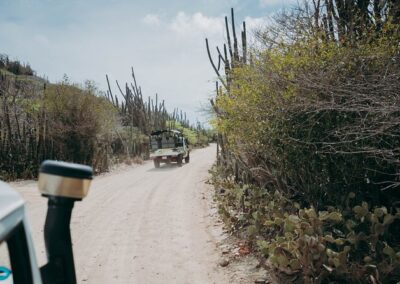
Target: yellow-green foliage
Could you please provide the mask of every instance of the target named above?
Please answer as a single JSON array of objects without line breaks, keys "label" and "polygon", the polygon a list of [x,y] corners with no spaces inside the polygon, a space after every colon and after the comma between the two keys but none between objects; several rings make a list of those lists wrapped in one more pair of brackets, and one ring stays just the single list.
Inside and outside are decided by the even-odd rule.
[{"label": "yellow-green foliage", "polygon": [[[193,129],[182,126],[182,124],[176,121],[172,123],[177,130],[181,131],[184,136],[188,139],[190,145],[194,146],[198,146],[200,147],[208,145],[209,141],[209,138],[207,134],[203,129]],[[171,122],[167,122],[167,125],[171,124]]]},{"label": "yellow-green foliage", "polygon": [[[356,48],[322,43],[318,44],[312,41],[301,42],[282,48],[262,51],[252,66],[236,67],[231,74],[231,86],[229,92],[220,91],[216,103],[222,114],[215,123],[218,130],[226,138],[230,151],[245,160],[251,155],[257,159],[270,165],[267,170],[257,176],[262,182],[269,182],[273,170],[278,183],[294,187],[311,196],[306,201],[315,205],[326,191],[328,186],[336,185],[327,192],[341,196],[343,187],[349,184],[358,184],[358,191],[363,191],[362,181],[366,176],[375,178],[375,184],[388,180],[384,179],[397,176],[394,165],[388,165],[389,157],[382,157],[380,146],[385,148],[385,155],[390,155],[392,149],[397,147],[396,140],[389,138],[397,135],[397,130],[391,128],[392,134],[380,132],[378,124],[385,120],[389,124],[393,123],[389,115],[399,116],[388,109],[387,115],[382,111],[396,103],[398,99],[395,95],[399,87],[394,78],[400,71],[397,64],[398,58],[393,42],[383,40],[377,43],[361,44]],[[376,89],[376,85],[381,84],[385,79],[390,89],[385,91]],[[336,143],[342,139],[347,139],[347,143]],[[385,176],[379,176],[376,172],[384,172]],[[354,154],[364,150],[365,155]],[[329,181],[340,179],[334,184]],[[385,146],[379,141],[386,140]],[[375,131],[377,135],[367,135]],[[354,160],[349,166],[348,160]],[[255,163],[249,167],[258,167]],[[369,94],[368,88],[374,91]],[[365,128],[366,123],[370,129]]]},{"label": "yellow-green foliage", "polygon": [[400,223],[398,183],[400,162],[399,139],[400,114],[396,108],[400,103],[400,66],[398,42],[383,37],[376,41],[349,46],[323,42],[319,40],[304,40],[266,50],[261,50],[251,66],[236,67],[230,74],[230,91],[220,90],[216,102],[220,113],[214,124],[225,140],[225,150],[239,158],[243,169],[251,174],[250,185],[236,185],[230,175],[214,182],[217,188],[226,191],[221,197],[221,213],[234,230],[245,227],[249,237],[269,261],[270,265],[281,272],[289,274],[298,273],[304,283],[328,283],[333,280],[339,283],[394,283],[400,280],[400,239],[398,235]]}]

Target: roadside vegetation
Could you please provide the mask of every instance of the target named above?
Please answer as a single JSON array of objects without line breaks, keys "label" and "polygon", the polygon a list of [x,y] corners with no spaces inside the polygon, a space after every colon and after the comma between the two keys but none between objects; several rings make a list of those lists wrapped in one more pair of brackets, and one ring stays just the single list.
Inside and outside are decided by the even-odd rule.
[{"label": "roadside vegetation", "polygon": [[133,75],[134,83],[123,92],[117,83],[121,92],[120,96],[113,95],[110,87],[106,94],[98,90],[93,82],[87,82],[83,85],[72,84],[66,76],[61,83],[53,83],[36,76],[30,65],[11,60],[6,56],[0,56],[0,180],[10,180],[24,178],[34,178],[41,162],[46,159],[62,160],[92,165],[97,173],[107,171],[112,165],[122,162],[130,163],[148,158],[149,146],[148,134],[155,130],[176,126],[190,137],[193,146],[202,146],[208,143],[207,131],[200,126],[191,126],[184,113],[176,109],[172,114],[167,111],[163,102],[149,98],[145,100]]},{"label": "roadside vegetation", "polygon": [[217,50],[217,62],[213,57],[207,40],[207,47],[212,65],[219,78],[216,98],[211,101],[216,116],[213,123],[218,132],[219,155],[217,164],[213,170],[212,181],[216,187],[220,212],[232,231],[247,239],[251,247],[261,255],[280,281],[288,280],[300,283],[398,283],[400,279],[400,142],[399,138],[400,120],[400,67],[399,38],[400,4],[396,1],[317,1],[306,1],[294,9],[278,15],[270,25],[256,32],[254,46],[248,46],[245,22],[239,40],[235,35],[233,11],[231,28],[226,17],[227,44]]}]

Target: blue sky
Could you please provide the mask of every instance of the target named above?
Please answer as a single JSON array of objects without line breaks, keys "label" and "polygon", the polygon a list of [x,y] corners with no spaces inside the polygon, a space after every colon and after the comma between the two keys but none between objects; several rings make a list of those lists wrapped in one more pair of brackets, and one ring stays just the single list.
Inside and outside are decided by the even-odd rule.
[{"label": "blue sky", "polygon": [[207,119],[201,111],[213,94],[215,76],[209,64],[203,38],[208,37],[212,45],[217,45],[224,41],[223,16],[229,12],[231,7],[235,8],[237,23],[245,19],[250,27],[256,27],[262,25],[266,18],[278,10],[293,5],[293,0],[161,0],[0,0],[0,53],[6,54],[15,59],[30,63],[39,75],[45,75],[53,82],[60,81],[65,73],[73,82],[82,83],[86,80],[94,80],[102,91],[106,89],[105,74],[113,81],[118,80],[123,84],[130,81],[130,69],[132,65],[145,96],[152,96],[156,93],[166,101],[167,107],[171,112],[176,106],[186,111],[193,122],[197,119],[203,122]]}]

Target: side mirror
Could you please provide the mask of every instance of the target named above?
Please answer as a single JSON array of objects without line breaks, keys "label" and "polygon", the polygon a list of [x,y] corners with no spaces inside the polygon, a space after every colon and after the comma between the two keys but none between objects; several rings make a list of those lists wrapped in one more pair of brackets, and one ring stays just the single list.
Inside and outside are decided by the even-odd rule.
[{"label": "side mirror", "polygon": [[80,201],[87,195],[91,181],[93,177],[93,172],[92,168],[87,166],[76,164],[54,161],[44,161],[39,170],[39,189],[42,195],[48,198],[48,208],[44,231],[45,246],[48,259],[48,263],[41,268],[42,279],[45,284],[55,283],[64,284],[76,284],[76,279],[70,229],[70,223],[73,206],[75,201]]}]

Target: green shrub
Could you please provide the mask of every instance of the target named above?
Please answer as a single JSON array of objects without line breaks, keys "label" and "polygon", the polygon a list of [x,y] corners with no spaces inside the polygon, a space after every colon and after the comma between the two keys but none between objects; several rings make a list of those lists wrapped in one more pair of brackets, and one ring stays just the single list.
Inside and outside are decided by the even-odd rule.
[{"label": "green shrub", "polygon": [[170,124],[174,125],[174,128],[182,132],[184,136],[188,139],[190,145],[194,147],[203,147],[208,145],[209,141],[209,133],[201,127],[196,128],[183,126],[180,122],[176,121],[172,122],[167,122],[167,125]]},{"label": "green shrub", "polygon": [[370,207],[367,202],[357,203],[354,192],[346,197],[345,208],[330,206],[324,211],[319,211],[312,207],[303,207],[299,204],[286,198],[279,192],[271,192],[252,185],[241,185],[235,184],[232,177],[222,179],[218,177],[218,172],[214,172],[212,181],[217,189],[223,189],[223,194],[218,194],[219,204],[219,211],[233,231],[246,233],[245,237],[251,240],[255,248],[268,259],[268,264],[277,271],[282,279],[287,275],[300,275],[299,282],[304,283],[328,283],[333,281],[337,283],[397,283],[400,279],[400,248],[399,237],[397,233],[400,227],[400,208],[389,210],[385,207]]},{"label": "green shrub", "polygon": [[105,99],[97,96],[89,90],[83,90],[75,86],[63,83],[58,85],[51,85],[46,88],[44,95],[44,102],[43,106],[46,112],[48,123],[48,131],[46,139],[51,140],[53,144],[57,146],[54,153],[54,158],[64,160],[87,164],[92,164],[96,152],[96,148],[102,139],[107,139],[106,135],[110,136],[117,121],[115,108]]},{"label": "green shrub", "polygon": [[[397,283],[400,279],[400,236],[399,206],[400,202],[400,110],[400,69],[399,26],[390,16],[372,30],[359,26],[360,22],[351,22],[358,16],[354,12],[361,7],[359,2],[349,18],[343,15],[336,16],[337,26],[348,25],[348,29],[328,30],[329,9],[350,9],[348,5],[319,5],[320,1],[314,1],[314,8],[305,1],[295,12],[281,15],[272,26],[257,33],[257,45],[251,49],[249,63],[245,55],[225,63],[225,79],[212,104],[218,116],[213,122],[219,133],[221,152],[217,171],[213,181],[219,194],[221,215],[232,229],[250,239],[269,261],[270,265],[282,274],[297,274],[300,283]],[[364,1],[364,8],[368,10],[372,1]],[[353,27],[363,31],[358,34],[353,33]],[[384,6],[390,10],[396,6]]]},{"label": "green shrub", "polygon": [[280,49],[262,51],[254,65],[235,68],[232,72],[233,84],[229,93],[220,95],[217,99],[218,108],[225,114],[216,121],[217,129],[226,137],[229,150],[252,174],[252,178],[262,187],[267,185],[284,193],[297,197],[302,204],[322,209],[327,205],[341,204],[345,195],[350,191],[355,192],[358,199],[388,206],[399,200],[400,195],[397,191],[400,161],[399,140],[400,113],[396,107],[400,102],[400,85],[397,79],[400,74],[400,60],[397,49],[389,42],[359,45],[357,50],[345,46],[339,47],[333,44],[321,44],[316,47],[314,41],[305,41]]}]

